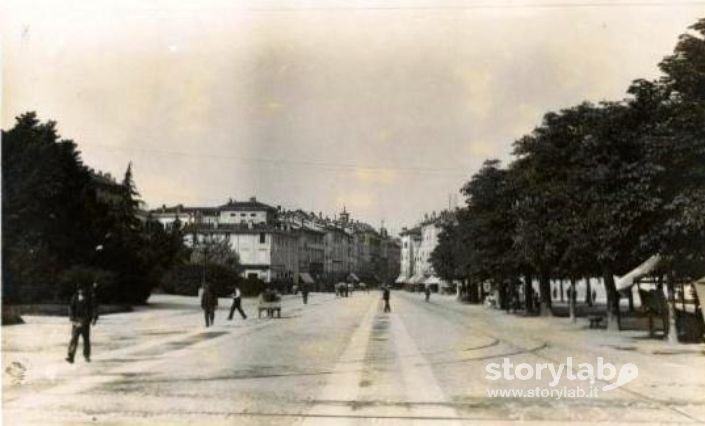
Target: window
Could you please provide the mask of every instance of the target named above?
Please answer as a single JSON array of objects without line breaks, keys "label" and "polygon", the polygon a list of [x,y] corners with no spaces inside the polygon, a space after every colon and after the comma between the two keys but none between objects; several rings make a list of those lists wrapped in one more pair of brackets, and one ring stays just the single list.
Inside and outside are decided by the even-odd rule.
[{"label": "window", "polygon": [[255,217],[256,215],[256,213],[251,213],[250,215],[251,217]]},{"label": "window", "polygon": [[242,217],[245,217],[246,215],[246,213],[240,213],[241,218]]},{"label": "window", "polygon": [[266,234],[264,233],[260,233],[259,236],[259,240],[260,244],[264,244],[266,241]]}]

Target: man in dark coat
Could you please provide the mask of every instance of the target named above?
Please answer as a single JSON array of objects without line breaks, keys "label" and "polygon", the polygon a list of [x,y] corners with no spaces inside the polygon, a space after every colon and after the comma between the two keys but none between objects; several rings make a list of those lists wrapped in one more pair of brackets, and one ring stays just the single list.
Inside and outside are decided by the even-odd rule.
[{"label": "man in dark coat", "polygon": [[233,300],[229,315],[228,320],[232,320],[235,310],[239,312],[243,320],[244,319],[248,318],[242,309],[241,304],[241,292],[238,286],[235,286],[232,296]]},{"label": "man in dark coat", "polygon": [[90,332],[91,322],[95,318],[93,310],[93,300],[89,296],[89,292],[83,288],[79,288],[77,292],[72,298],[69,305],[69,316],[72,326],[71,338],[68,349],[68,354],[66,360],[70,363],[74,363],[75,354],[78,344],[79,337],[83,338],[83,354],[86,361],[90,362],[91,349],[90,340]]},{"label": "man in dark coat", "polygon": [[204,283],[201,298],[201,306],[204,311],[204,313],[206,328],[214,324],[215,311],[218,303],[218,300],[216,295],[213,286],[207,283]]},{"label": "man in dark coat", "polygon": [[389,304],[390,298],[390,290],[388,286],[384,286],[383,289],[384,310],[384,312],[391,312],[390,303]]}]

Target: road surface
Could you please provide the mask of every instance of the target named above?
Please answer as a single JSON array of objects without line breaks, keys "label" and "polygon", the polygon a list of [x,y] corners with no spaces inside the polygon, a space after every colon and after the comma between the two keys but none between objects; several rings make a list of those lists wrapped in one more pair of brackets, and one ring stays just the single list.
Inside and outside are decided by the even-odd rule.
[{"label": "road surface", "polygon": [[[525,318],[477,306],[460,305],[451,297],[434,295],[427,304],[422,295],[392,291],[392,313],[384,314],[378,290],[343,298],[313,293],[307,306],[297,297],[286,297],[281,319],[255,319],[254,300],[245,301],[248,320],[225,321],[227,300],[222,299],[215,326],[206,329],[196,299],[155,295],[153,306],[137,312],[105,316],[94,330],[94,361],[87,365],[78,355],[74,366],[63,361],[69,326],[61,318],[35,318],[24,325],[3,328],[4,361],[3,418],[5,425],[22,424],[161,424],[304,425],[429,424],[433,425],[547,423],[696,423],[705,420],[705,357],[702,344],[663,352],[662,342],[641,341],[638,334],[611,334],[603,330],[587,330],[564,319]],[[508,359],[515,363],[560,365],[568,358],[594,364],[599,356],[619,367],[628,362],[637,365],[640,376],[622,387],[587,398],[523,397],[519,396],[489,397],[490,390],[548,388],[550,380],[488,380],[487,365]],[[576,385],[563,376],[555,389]]]}]

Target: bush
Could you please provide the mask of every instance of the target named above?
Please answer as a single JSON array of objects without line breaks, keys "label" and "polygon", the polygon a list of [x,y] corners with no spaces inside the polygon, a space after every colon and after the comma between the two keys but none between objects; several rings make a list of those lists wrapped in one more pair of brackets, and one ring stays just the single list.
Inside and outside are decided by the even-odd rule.
[{"label": "bush", "polygon": [[[167,273],[161,278],[159,288],[165,293],[179,295],[196,296],[201,285],[203,277],[203,266],[196,264],[187,264],[176,267]],[[236,283],[238,284],[242,281],[238,274],[230,268],[216,264],[210,264],[206,266],[206,278],[208,282],[214,286],[216,293],[219,297],[224,297],[231,294]]]},{"label": "bush", "polygon": [[79,287],[88,288],[95,282],[99,283],[96,293],[99,302],[111,301],[117,289],[117,284],[115,276],[112,272],[101,269],[83,265],[75,265],[70,268],[63,271],[59,276],[59,282],[54,295],[53,300],[64,301],[68,301]]}]

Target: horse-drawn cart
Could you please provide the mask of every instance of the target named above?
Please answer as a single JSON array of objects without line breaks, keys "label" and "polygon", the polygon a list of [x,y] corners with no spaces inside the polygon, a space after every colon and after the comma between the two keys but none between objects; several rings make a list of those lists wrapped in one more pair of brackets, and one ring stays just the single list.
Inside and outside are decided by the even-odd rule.
[{"label": "horse-drawn cart", "polygon": [[281,295],[275,291],[267,291],[267,290],[261,294],[260,294],[258,302],[258,318],[261,318],[262,312],[266,312],[268,318],[273,318],[275,314],[277,318],[281,318]]}]

